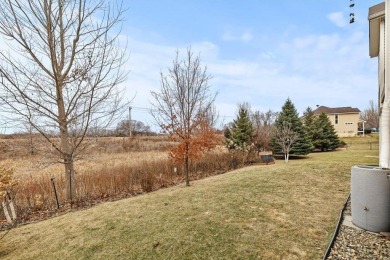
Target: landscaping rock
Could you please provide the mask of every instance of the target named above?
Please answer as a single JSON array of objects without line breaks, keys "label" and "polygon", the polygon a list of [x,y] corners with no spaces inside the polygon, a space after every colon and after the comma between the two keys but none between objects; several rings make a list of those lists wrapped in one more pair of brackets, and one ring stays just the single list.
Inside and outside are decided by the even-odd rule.
[{"label": "landscaping rock", "polygon": [[[352,259],[363,260],[390,260],[390,241],[389,237],[386,237],[386,231],[378,234],[355,228],[347,226],[342,225],[329,255],[327,259],[330,260]],[[350,215],[350,200],[344,213],[344,219],[349,212]]]}]

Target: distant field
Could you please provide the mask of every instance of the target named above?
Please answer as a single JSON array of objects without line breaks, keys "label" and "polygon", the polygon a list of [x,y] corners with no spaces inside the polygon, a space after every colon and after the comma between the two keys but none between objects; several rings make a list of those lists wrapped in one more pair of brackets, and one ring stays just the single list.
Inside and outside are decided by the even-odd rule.
[{"label": "distant field", "polygon": [[[168,149],[174,145],[174,142],[169,141],[166,136],[149,136],[141,137],[131,139],[122,137],[106,137],[92,138],[90,147],[83,155],[81,160],[76,162],[76,169],[80,172],[94,168],[98,171],[102,167],[123,165],[141,163],[146,160],[166,158]],[[16,176],[22,178],[27,176],[30,178],[42,174],[55,176],[63,173],[63,165],[57,163],[58,157],[55,156],[55,152],[48,143],[47,141],[40,137],[33,137],[31,146],[29,138],[0,139],[0,163],[14,169]]]},{"label": "distant field", "polygon": [[[347,149],[334,152],[320,153],[313,153],[302,159],[292,160],[287,164],[278,160],[275,165],[249,167],[194,182],[191,187],[178,186],[114,202],[105,203],[89,209],[70,213],[41,222],[19,227],[10,231],[0,243],[0,259],[7,259],[311,259],[320,259],[325,251],[335,227],[339,212],[350,190],[350,167],[359,164],[377,164],[378,150],[354,149],[353,145]],[[371,137],[359,138],[347,139],[356,143]]]}]

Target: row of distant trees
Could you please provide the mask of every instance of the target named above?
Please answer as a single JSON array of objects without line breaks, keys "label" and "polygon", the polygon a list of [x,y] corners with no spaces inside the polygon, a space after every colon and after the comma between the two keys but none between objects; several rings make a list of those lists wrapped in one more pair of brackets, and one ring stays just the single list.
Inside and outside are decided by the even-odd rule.
[{"label": "row of distant trees", "polygon": [[266,112],[252,111],[249,104],[245,103],[238,106],[238,113],[236,119],[226,127],[224,134],[226,147],[232,151],[236,150],[248,153],[254,151],[258,152],[270,150],[277,154],[279,153],[284,154],[287,163],[290,154],[299,155],[305,155],[315,150],[325,151],[334,150],[339,146],[340,141],[336,132],[327,115],[323,113],[319,115],[315,115],[309,106],[301,119],[294,105],[288,98],[279,113],[270,110]]},{"label": "row of distant trees", "polygon": [[[271,150],[277,154],[284,154],[286,163],[290,154],[299,155],[306,155],[313,151],[330,151],[334,150],[340,146],[340,140],[328,116],[324,113],[319,114],[314,114],[313,110],[309,107],[305,110],[302,117],[300,117],[292,101],[288,98],[281,109],[281,112],[274,112],[270,110],[266,112],[262,112],[257,110],[252,110],[248,103],[239,104],[236,119],[227,125],[224,131],[225,141],[226,147],[231,151],[240,151],[247,154],[253,151],[258,152]],[[369,101],[369,107],[362,111],[360,115],[361,119],[365,121],[365,128],[379,128],[379,115],[377,106],[373,101]]]},{"label": "row of distant trees", "polygon": [[[126,137],[130,136],[130,132],[131,130],[131,136],[145,135],[143,136],[157,135],[157,133],[153,131],[150,126],[146,124],[141,121],[135,120],[130,120],[126,119],[118,122],[115,128],[109,128],[91,127],[86,131],[85,136],[88,137]],[[15,132],[12,134],[4,135],[5,138],[19,137],[23,138],[30,138],[35,136],[40,135],[31,125],[25,124],[20,130],[19,132]],[[48,137],[53,138],[60,137],[59,132],[51,132],[47,131],[46,134]]]},{"label": "row of distant trees", "polygon": [[130,130],[132,136],[139,135],[152,135],[157,134],[152,131],[150,126],[140,121],[134,120],[123,120],[118,123],[116,128],[113,130],[111,135],[118,136],[130,136]]}]

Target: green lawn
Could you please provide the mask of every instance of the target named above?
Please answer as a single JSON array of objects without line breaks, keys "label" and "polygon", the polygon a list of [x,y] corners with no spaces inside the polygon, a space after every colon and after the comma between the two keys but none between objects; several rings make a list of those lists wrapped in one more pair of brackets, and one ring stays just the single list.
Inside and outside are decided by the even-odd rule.
[{"label": "green lawn", "polygon": [[90,209],[74,212],[37,223],[23,226],[13,229],[0,241],[0,259],[209,259],[320,259],[327,247],[336,224],[340,210],[349,192],[350,166],[358,164],[376,164],[377,150],[349,150],[311,154],[305,159],[292,160],[286,165],[282,160],[271,166],[253,166],[194,182],[190,188],[182,185],[135,197],[114,202],[105,203]]}]

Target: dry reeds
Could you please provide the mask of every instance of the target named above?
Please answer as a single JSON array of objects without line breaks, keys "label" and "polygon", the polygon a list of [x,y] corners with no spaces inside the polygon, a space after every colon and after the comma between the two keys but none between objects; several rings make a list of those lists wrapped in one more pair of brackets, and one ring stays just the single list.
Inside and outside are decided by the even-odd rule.
[{"label": "dry reeds", "polygon": [[[143,193],[154,191],[158,189],[175,185],[183,181],[183,173],[182,166],[178,165],[166,157],[164,157],[127,164],[123,163],[114,165],[105,164],[99,167],[86,169],[76,174],[75,178],[76,196],[72,203],[73,207],[78,208],[89,207],[101,202],[128,197]],[[60,207],[56,209],[56,199],[54,191],[53,183],[49,174],[39,174],[41,175],[23,179],[23,180],[13,191],[14,200],[17,206],[18,215],[21,222],[26,222],[44,218],[57,213],[69,209],[70,203],[66,200],[65,191],[65,179],[62,175],[58,174],[54,182]],[[213,151],[204,156],[198,161],[190,165],[190,179],[193,180],[199,179],[214,175],[223,173],[238,166],[236,161],[227,151]]]}]

